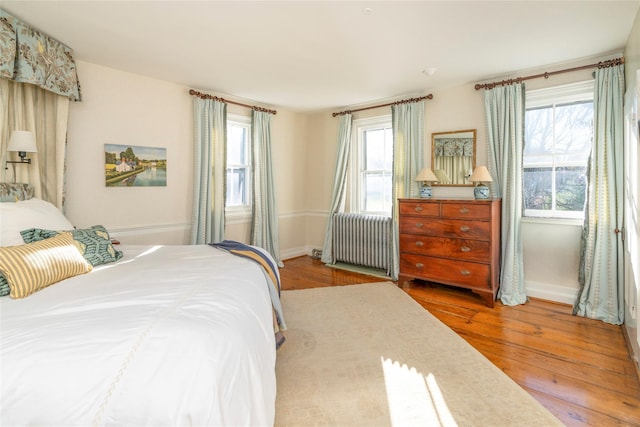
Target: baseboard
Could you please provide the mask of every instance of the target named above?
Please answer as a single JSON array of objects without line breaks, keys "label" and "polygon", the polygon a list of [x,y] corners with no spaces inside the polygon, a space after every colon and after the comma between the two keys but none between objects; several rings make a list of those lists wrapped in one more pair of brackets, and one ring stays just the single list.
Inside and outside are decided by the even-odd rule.
[{"label": "baseboard", "polygon": [[632,328],[628,328],[627,325],[622,325],[623,334],[628,351],[633,363],[638,381],[640,381],[640,363],[639,359],[640,355],[640,352],[637,345],[634,346],[633,343],[637,341],[635,334],[631,333],[630,331],[636,332],[636,329]]},{"label": "baseboard", "polygon": [[312,249],[314,248],[307,246],[301,247],[291,248],[280,252],[281,259],[285,260],[295,258],[301,256],[307,255],[311,255]]},{"label": "baseboard", "polygon": [[578,288],[574,289],[556,285],[529,281],[525,281],[526,292],[528,296],[540,299],[572,305],[575,303],[578,293]]}]

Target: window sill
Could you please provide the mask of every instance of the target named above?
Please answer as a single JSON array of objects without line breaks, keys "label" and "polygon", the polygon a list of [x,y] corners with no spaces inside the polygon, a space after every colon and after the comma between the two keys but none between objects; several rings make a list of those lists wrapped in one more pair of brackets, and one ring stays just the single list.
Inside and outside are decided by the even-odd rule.
[{"label": "window sill", "polygon": [[563,225],[583,227],[582,226],[585,220],[576,218],[559,218],[537,217],[522,217],[522,223],[540,224]]},{"label": "window sill", "polygon": [[238,223],[245,222],[251,219],[252,211],[250,207],[234,207],[230,208],[225,208],[225,218],[228,220],[225,222]]}]

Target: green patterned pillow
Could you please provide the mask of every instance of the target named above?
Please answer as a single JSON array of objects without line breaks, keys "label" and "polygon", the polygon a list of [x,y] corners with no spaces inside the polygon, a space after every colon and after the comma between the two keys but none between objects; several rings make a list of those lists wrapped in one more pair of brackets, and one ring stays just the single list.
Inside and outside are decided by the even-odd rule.
[{"label": "green patterned pillow", "polygon": [[6,296],[10,294],[10,288],[7,280],[5,276],[1,273],[0,274],[0,297]]},{"label": "green patterned pillow", "polygon": [[[83,255],[88,262],[93,266],[99,265],[116,261],[122,258],[122,252],[115,249],[110,240],[110,237],[106,229],[100,225],[96,225],[86,229],[82,229],[70,230],[74,240],[79,243]],[[32,228],[20,232],[25,243],[29,243],[50,238],[57,235],[63,231],[47,230]]]}]

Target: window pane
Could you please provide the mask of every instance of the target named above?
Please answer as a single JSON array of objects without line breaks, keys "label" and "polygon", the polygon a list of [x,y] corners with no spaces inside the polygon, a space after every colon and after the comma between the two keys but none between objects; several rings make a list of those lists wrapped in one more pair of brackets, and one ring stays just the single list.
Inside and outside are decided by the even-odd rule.
[{"label": "window pane", "polygon": [[246,188],[245,184],[246,172],[246,168],[227,168],[227,183],[226,206],[235,206],[246,205]]},{"label": "window pane", "polygon": [[553,149],[553,109],[550,107],[528,110],[525,112],[525,131],[524,156],[544,154],[550,154]]},{"label": "window pane", "polygon": [[556,168],[556,209],[563,211],[578,211],[582,212],[584,208],[586,196],[586,167],[560,167]]},{"label": "window pane", "polygon": [[380,170],[384,169],[385,163],[385,133],[384,129],[378,129],[374,130],[369,130],[364,132],[364,170]]},{"label": "window pane", "polygon": [[546,210],[552,209],[552,196],[551,192],[552,184],[552,167],[541,167],[539,168],[525,168],[523,172],[524,190],[524,201],[525,209]]},{"label": "window pane", "polygon": [[392,182],[390,173],[368,173],[364,175],[363,201],[364,211],[371,212],[385,212],[390,210],[390,202],[391,186]]},{"label": "window pane", "polygon": [[593,102],[583,103],[559,106],[556,107],[555,116],[555,153],[580,152],[584,152],[589,150],[591,146],[592,132]]},{"label": "window pane", "polygon": [[247,128],[242,126],[232,125],[228,125],[227,132],[227,164],[246,164],[246,156]]}]

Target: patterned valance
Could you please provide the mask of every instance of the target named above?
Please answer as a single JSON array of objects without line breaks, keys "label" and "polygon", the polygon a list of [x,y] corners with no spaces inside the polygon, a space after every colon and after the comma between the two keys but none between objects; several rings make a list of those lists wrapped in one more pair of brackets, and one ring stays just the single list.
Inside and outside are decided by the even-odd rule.
[{"label": "patterned valance", "polygon": [[442,156],[447,157],[454,156],[473,157],[473,138],[437,138],[435,141],[435,146],[434,148],[436,156]]},{"label": "patterned valance", "polygon": [[80,100],[80,89],[72,49],[52,38],[34,29],[0,9],[0,78],[10,79],[19,82],[30,83],[60,95],[67,96],[72,100]]}]

